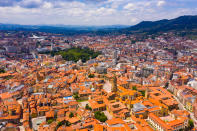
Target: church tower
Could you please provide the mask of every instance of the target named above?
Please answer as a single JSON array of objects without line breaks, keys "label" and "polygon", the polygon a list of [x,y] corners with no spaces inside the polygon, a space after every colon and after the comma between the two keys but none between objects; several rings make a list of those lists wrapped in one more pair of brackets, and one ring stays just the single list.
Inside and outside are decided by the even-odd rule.
[{"label": "church tower", "polygon": [[118,89],[117,88],[117,77],[115,76],[113,77],[112,88],[112,92],[116,93]]},{"label": "church tower", "polygon": [[145,94],[145,99],[148,99],[149,96],[148,91],[149,93],[148,87],[146,87]]}]

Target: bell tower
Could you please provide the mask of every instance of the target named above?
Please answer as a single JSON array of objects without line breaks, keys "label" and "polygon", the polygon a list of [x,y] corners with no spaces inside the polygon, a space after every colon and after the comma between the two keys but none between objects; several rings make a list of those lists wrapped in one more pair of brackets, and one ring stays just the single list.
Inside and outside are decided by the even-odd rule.
[{"label": "bell tower", "polygon": [[116,93],[118,89],[117,88],[117,77],[115,76],[113,77],[112,86],[112,92]]},{"label": "bell tower", "polygon": [[145,99],[148,99],[149,95],[149,93],[148,95],[149,91],[148,87],[146,87],[145,94]]}]

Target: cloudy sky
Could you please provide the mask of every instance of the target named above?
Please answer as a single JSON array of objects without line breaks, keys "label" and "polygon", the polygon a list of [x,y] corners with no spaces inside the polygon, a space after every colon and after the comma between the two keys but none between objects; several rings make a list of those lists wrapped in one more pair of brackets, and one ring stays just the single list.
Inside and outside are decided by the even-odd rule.
[{"label": "cloudy sky", "polygon": [[146,20],[150,20],[169,19],[184,15],[197,15],[197,0],[0,0],[0,23],[29,24],[37,25],[38,24],[53,24],[76,25],[113,25],[117,24],[126,25],[133,25],[141,21]]}]

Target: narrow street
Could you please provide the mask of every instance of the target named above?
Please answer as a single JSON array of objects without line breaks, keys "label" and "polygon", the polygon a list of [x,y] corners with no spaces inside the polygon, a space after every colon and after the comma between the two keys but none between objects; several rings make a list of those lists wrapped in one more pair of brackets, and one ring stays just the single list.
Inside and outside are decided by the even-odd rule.
[{"label": "narrow street", "polygon": [[[23,123],[23,119],[21,118],[20,120],[21,126],[19,126],[20,131],[25,131],[25,129],[22,123]],[[17,101],[21,106],[22,108],[22,99],[18,99]]]}]

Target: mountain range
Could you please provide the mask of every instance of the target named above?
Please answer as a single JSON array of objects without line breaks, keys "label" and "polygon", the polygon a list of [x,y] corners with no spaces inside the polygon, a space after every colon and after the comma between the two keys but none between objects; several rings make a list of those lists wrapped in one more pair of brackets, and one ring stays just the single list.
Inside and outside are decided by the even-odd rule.
[{"label": "mountain range", "polygon": [[134,26],[129,27],[122,30],[123,32],[138,33],[145,33],[152,34],[162,32],[176,31],[181,32],[197,32],[197,16],[181,16],[179,17],[174,19],[168,20],[167,19],[156,21],[144,21]]},{"label": "mountain range", "polygon": [[153,34],[167,32],[178,32],[179,35],[196,35],[197,37],[197,15],[193,16],[181,16],[177,18],[168,20],[166,19],[161,20],[157,21],[143,21],[138,24],[133,26],[121,25],[101,26],[82,26],[62,25],[27,25],[7,24],[0,24],[0,30],[23,31],[37,31],[53,33],[58,33],[67,35],[80,34],[88,33],[99,34],[119,34],[123,33],[127,34],[131,34],[135,33],[140,34]]}]

